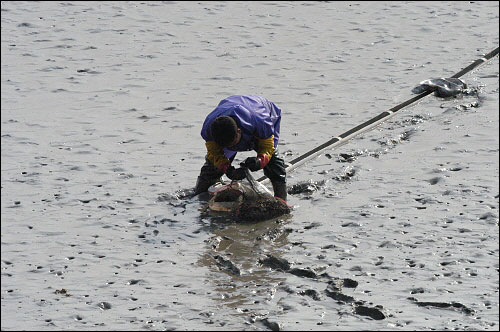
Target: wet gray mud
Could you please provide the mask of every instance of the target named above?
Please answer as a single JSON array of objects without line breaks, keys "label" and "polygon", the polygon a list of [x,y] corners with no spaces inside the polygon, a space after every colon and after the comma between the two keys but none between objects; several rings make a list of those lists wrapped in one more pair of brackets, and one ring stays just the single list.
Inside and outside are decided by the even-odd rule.
[{"label": "wet gray mud", "polygon": [[[287,162],[413,96],[411,89],[425,79],[450,76],[498,46],[498,2],[202,2],[76,2],[2,2],[1,197],[1,326],[2,330],[401,330],[499,330],[499,177],[498,56],[462,78],[473,92],[446,99],[430,95],[374,129],[300,167],[288,175],[289,204],[295,206],[291,214],[262,222],[240,224],[228,215],[207,212],[207,197],[189,196],[204,161],[205,147],[199,134],[204,118],[223,98],[240,92],[267,96],[283,110],[280,151]],[[239,153],[237,163],[251,154]]]}]

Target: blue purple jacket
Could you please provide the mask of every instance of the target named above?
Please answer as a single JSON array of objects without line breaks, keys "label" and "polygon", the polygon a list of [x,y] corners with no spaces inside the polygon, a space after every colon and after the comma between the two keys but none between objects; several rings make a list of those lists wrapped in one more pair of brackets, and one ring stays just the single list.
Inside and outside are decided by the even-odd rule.
[{"label": "blue purple jacket", "polygon": [[[281,110],[273,103],[263,97],[252,95],[235,95],[222,100],[219,104],[206,118],[202,127],[201,135],[206,142],[208,160],[224,172],[230,165],[229,159],[233,157],[238,151],[246,151],[255,150],[261,160],[261,169],[265,166],[274,153],[278,145],[279,140],[281,116]],[[213,139],[210,132],[210,127],[213,121],[220,116],[229,116],[236,120],[237,126],[241,129],[242,135],[240,142],[230,148],[224,148],[218,145]]]}]

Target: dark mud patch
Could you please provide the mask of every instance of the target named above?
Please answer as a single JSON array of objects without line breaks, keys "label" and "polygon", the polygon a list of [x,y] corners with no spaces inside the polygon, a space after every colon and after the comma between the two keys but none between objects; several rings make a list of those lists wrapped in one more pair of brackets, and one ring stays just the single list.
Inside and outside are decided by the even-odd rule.
[{"label": "dark mud patch", "polygon": [[317,279],[318,277],[318,276],[315,272],[310,269],[292,268],[294,269],[290,269],[288,272],[292,274],[300,277],[304,277],[308,278]]},{"label": "dark mud patch", "polygon": [[241,270],[232,262],[228,259],[225,258],[220,255],[212,256],[215,260],[218,267],[225,271],[237,276],[241,275]]},{"label": "dark mud patch", "polygon": [[178,190],[172,194],[173,193],[160,193],[157,198],[158,203],[159,202],[166,202],[178,200],[184,200],[192,198],[196,195],[194,189],[180,189],[182,190]]},{"label": "dark mud patch", "polygon": [[325,186],[326,181],[316,181],[310,180],[305,182],[301,182],[292,186],[288,189],[288,194],[294,195],[301,194],[311,194],[316,191],[320,189]]},{"label": "dark mud patch", "polygon": [[394,124],[402,127],[406,127],[412,125],[416,125],[421,124],[426,121],[432,118],[428,115],[414,114],[416,115],[411,115],[410,118],[402,120],[396,120],[395,119]]},{"label": "dark mud patch", "polygon": [[346,304],[353,303],[356,301],[354,297],[346,295],[341,292],[341,287],[334,282],[330,282],[325,291],[326,295],[329,297],[342,304]]},{"label": "dark mud patch", "polygon": [[394,138],[388,139],[384,141],[378,141],[379,144],[383,146],[392,147],[400,143],[405,142],[410,140],[412,136],[413,136],[419,131],[415,128],[410,128]]},{"label": "dark mud patch", "polygon": [[457,106],[456,105],[456,109],[463,111],[469,110],[469,109],[473,108],[477,108],[481,106],[481,105],[479,101],[473,101],[473,102],[461,104]]},{"label": "dark mud patch", "polygon": [[259,260],[259,263],[270,268],[274,270],[283,271],[288,271],[291,267],[290,263],[285,259],[277,258],[271,255],[267,255],[267,257]]},{"label": "dark mud patch", "polygon": [[463,313],[467,315],[471,315],[476,314],[474,310],[469,308],[462,304],[457,302],[430,302],[418,301],[416,298],[410,297],[409,300],[414,301],[414,302],[417,306],[424,307],[443,309],[449,309],[458,311]]},{"label": "dark mud patch", "polygon": [[[365,157],[367,156],[375,158],[379,158],[381,153],[383,152],[379,151],[370,151],[366,149],[364,150],[358,150],[347,153],[342,153],[338,154],[338,156],[336,160],[336,162],[345,163],[351,163],[355,161],[360,157]],[[333,157],[332,155],[327,153],[325,156],[330,159],[334,158]]]},{"label": "dark mud patch", "polygon": [[340,154],[339,155],[339,159],[338,157],[337,162],[346,162],[350,163],[354,162],[357,158],[357,156],[353,154],[342,153]]},{"label": "dark mud patch", "polygon": [[[261,235],[256,237],[255,240],[258,241],[266,240],[271,241],[275,241],[284,235],[293,232],[293,230],[288,228],[286,229],[276,228],[269,231],[268,231]],[[276,224],[279,224],[283,222],[283,220],[275,220]]]},{"label": "dark mud patch", "polygon": [[349,304],[353,306],[353,312],[358,315],[363,316],[367,316],[375,320],[382,320],[386,318],[385,314],[382,311],[383,307],[381,306],[370,307],[365,305],[364,301],[358,301],[353,297],[342,293],[341,290],[342,286],[347,287],[346,284],[351,287],[355,285],[357,286],[357,282],[351,279],[344,279],[342,283],[334,282],[330,282],[325,291],[326,295],[341,304]]},{"label": "dark mud patch", "polygon": [[428,182],[432,185],[435,185],[441,182],[442,180],[443,182],[443,178],[441,177],[435,177],[430,179],[426,182]]},{"label": "dark mud patch", "polygon": [[356,175],[357,171],[357,170],[353,168],[349,168],[344,171],[344,174],[333,177],[334,180],[342,182],[348,181],[350,180]]},{"label": "dark mud patch", "polygon": [[281,329],[281,325],[277,322],[271,321],[267,318],[259,320],[259,322],[265,327],[271,330],[272,331],[280,331]]},{"label": "dark mud patch", "polygon": [[360,306],[356,306],[354,312],[359,315],[363,316],[367,316],[370,317],[375,320],[382,320],[386,318],[386,317],[378,308],[372,307],[368,307],[361,305]]},{"label": "dark mud patch", "polygon": [[[357,300],[352,296],[343,293],[342,288],[356,288],[359,283],[355,280],[348,278],[339,278],[333,277],[325,273],[319,275],[310,268],[292,268],[292,264],[285,259],[268,255],[264,258],[259,260],[260,264],[275,270],[296,275],[296,276],[314,279],[320,282],[327,281],[327,286],[323,293],[328,297],[343,305],[351,305],[355,314],[369,317],[375,320],[382,320],[387,317],[383,312],[383,306],[378,306],[372,307],[366,305],[365,301]],[[316,301],[321,301],[321,294],[312,288],[307,290],[298,292],[297,294],[310,297]],[[289,293],[293,293],[292,289],[284,289]]]},{"label": "dark mud patch", "polygon": [[68,293],[66,289],[62,288],[61,290],[57,290],[56,289],[55,294],[61,294],[68,297],[73,296],[69,293]]},{"label": "dark mud patch", "polygon": [[355,288],[357,287],[359,283],[356,281],[349,278],[345,278],[344,280],[343,278],[343,282],[342,286],[346,288]]},{"label": "dark mud patch", "polygon": [[267,255],[267,257],[259,260],[259,263],[264,266],[266,266],[274,270],[276,270],[289,273],[300,277],[304,277],[309,278],[318,279],[319,277],[314,271],[308,268],[305,269],[301,268],[292,268],[291,264],[285,259],[275,257],[271,255]]},{"label": "dark mud patch", "polygon": [[98,305],[98,307],[102,310],[108,310],[112,308],[111,304],[107,302],[100,302]]},{"label": "dark mud patch", "polygon": [[321,299],[320,295],[317,291],[312,289],[310,289],[303,291],[299,292],[300,295],[312,297],[311,298],[316,301],[320,301]]}]

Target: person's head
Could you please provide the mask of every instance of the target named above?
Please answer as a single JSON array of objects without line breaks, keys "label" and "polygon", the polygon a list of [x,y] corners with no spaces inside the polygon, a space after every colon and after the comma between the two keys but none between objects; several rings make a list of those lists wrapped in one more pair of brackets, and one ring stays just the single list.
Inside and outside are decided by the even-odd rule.
[{"label": "person's head", "polygon": [[237,144],[241,137],[241,131],[238,127],[236,121],[232,118],[228,116],[219,116],[212,122],[211,127],[211,133],[212,137],[217,144],[223,147],[230,147]]}]

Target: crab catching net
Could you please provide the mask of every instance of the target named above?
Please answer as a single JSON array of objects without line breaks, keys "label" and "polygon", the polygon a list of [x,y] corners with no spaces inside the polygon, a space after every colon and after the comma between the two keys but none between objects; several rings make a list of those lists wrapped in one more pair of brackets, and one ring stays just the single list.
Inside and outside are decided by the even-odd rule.
[{"label": "crab catching net", "polygon": [[275,218],[291,213],[291,207],[283,200],[272,195],[266,187],[256,181],[247,172],[247,179],[239,181],[234,181],[229,184],[218,183],[208,190],[212,197],[209,201],[209,209],[213,211],[224,212],[230,213],[237,220],[243,222],[257,222]]}]

